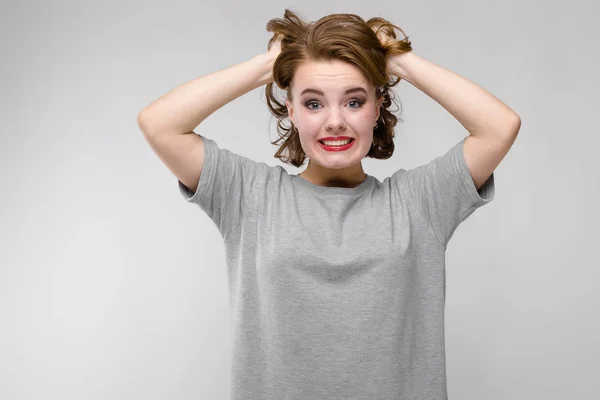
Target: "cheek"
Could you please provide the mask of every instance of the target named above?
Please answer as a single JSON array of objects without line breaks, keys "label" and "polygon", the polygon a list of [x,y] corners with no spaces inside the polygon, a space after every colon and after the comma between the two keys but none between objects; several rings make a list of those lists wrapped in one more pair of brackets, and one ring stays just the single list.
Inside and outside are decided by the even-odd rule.
[{"label": "cheek", "polygon": [[325,129],[323,123],[315,119],[306,118],[299,121],[297,126],[300,132],[301,137],[303,137],[303,140],[308,140],[312,137],[319,137],[321,132]]},{"label": "cheek", "polygon": [[[302,143],[306,144],[310,141],[314,141],[325,132],[325,124],[328,122],[322,116],[306,114],[301,111],[296,110],[295,126],[299,129]],[[345,119],[348,131],[364,140],[368,140],[372,138],[372,134],[373,130],[376,113],[373,109],[368,111],[365,108],[364,112],[357,113],[353,115],[347,115]]]}]

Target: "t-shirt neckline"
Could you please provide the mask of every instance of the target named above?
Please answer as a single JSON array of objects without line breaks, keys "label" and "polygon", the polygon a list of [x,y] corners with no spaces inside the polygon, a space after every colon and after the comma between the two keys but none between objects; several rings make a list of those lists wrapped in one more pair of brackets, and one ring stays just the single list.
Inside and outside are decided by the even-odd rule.
[{"label": "t-shirt neckline", "polygon": [[353,188],[333,187],[329,187],[317,185],[310,182],[301,177],[297,174],[293,174],[295,175],[291,175],[296,183],[303,188],[317,194],[326,195],[337,195],[352,196],[360,194],[366,191],[371,185],[373,178],[373,176],[366,174],[366,177],[360,184]]}]

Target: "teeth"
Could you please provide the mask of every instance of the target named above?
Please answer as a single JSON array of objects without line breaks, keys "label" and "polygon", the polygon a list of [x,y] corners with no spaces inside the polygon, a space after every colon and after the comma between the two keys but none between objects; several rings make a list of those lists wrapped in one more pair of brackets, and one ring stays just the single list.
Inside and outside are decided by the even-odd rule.
[{"label": "teeth", "polygon": [[351,142],[353,140],[351,139],[346,139],[348,140],[340,141],[320,141],[326,145],[331,146],[340,146],[345,145]]}]

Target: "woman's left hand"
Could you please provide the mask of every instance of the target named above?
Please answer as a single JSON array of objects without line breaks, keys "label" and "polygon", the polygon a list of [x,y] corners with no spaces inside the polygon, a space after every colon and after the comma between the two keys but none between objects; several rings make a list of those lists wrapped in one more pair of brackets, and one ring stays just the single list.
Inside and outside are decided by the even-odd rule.
[{"label": "woman's left hand", "polygon": [[[401,53],[403,54],[387,55],[387,70],[390,75],[393,75],[404,79],[404,74],[403,76],[402,70],[399,64],[398,65],[398,60],[405,56],[408,53]],[[384,29],[380,29],[376,34],[379,40],[384,48],[389,42],[393,42],[395,39],[384,32]],[[374,33],[377,29],[377,27],[374,27]]]}]

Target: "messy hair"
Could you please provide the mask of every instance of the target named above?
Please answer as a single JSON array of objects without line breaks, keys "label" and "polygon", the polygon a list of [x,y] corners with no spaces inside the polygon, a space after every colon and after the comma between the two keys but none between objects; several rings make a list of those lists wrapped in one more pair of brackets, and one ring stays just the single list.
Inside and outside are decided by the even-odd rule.
[{"label": "messy hair", "polygon": [[[267,106],[273,115],[278,119],[277,130],[280,137],[271,143],[276,144],[283,141],[274,157],[285,163],[300,167],[305,161],[307,157],[301,146],[298,130],[290,119],[288,128],[283,122],[289,117],[285,101],[279,102],[275,95],[276,85],[285,91],[288,99],[292,100],[291,84],[297,68],[305,62],[338,61],[345,62],[357,67],[376,88],[376,99],[384,98],[376,128],[373,133],[373,143],[366,157],[378,159],[387,159],[392,156],[394,149],[394,128],[399,119],[388,109],[394,101],[388,89],[400,83],[401,78],[392,79],[387,70],[387,56],[412,51],[411,43],[401,29],[381,17],[374,17],[365,22],[361,17],[353,14],[330,14],[315,22],[307,23],[295,13],[286,8],[283,19],[277,18],[271,19],[266,26],[266,31],[275,33],[268,43],[269,50],[280,34],[282,35],[281,50],[273,65],[273,81],[267,84],[265,90]],[[392,40],[397,38],[394,28],[398,29],[405,37],[401,40]],[[382,42],[378,36],[380,32],[388,39]]]}]

